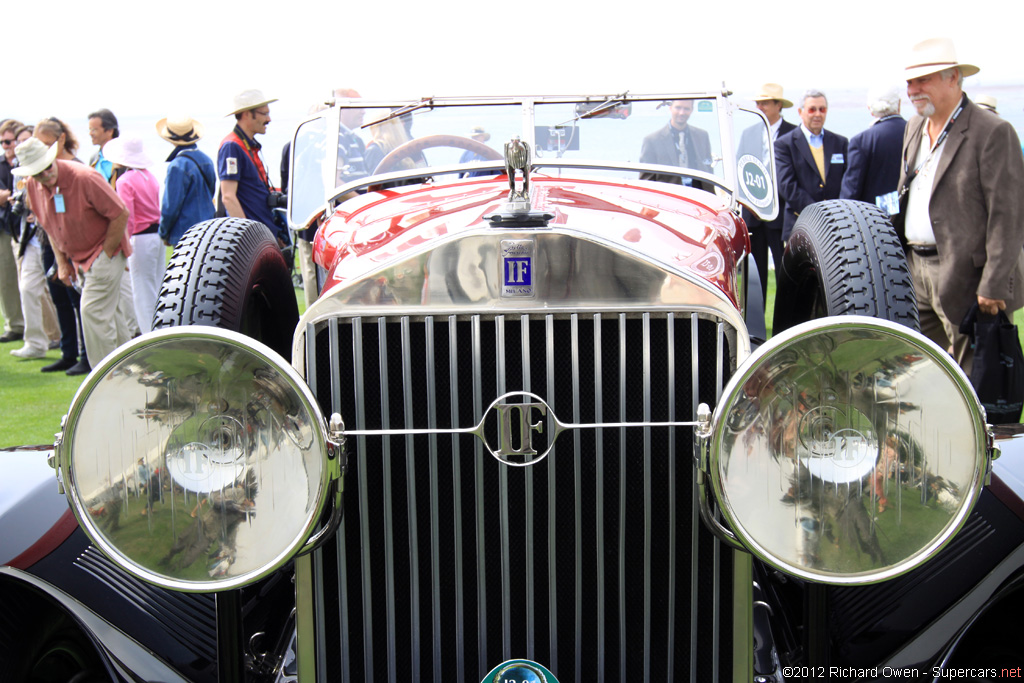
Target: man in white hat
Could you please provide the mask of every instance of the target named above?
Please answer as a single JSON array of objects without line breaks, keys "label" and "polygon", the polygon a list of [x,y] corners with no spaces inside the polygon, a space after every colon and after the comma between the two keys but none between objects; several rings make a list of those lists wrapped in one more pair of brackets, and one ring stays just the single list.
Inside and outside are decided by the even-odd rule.
[{"label": "man in white hat", "polygon": [[902,142],[907,121],[900,114],[900,89],[894,86],[874,89],[868,93],[867,104],[870,114],[877,119],[869,128],[851,138],[848,149],[848,162],[839,198],[856,200],[878,205],[890,216],[898,212],[898,197],[896,190],[900,174]]},{"label": "man in white hat", "polygon": [[[744,207],[741,213],[750,234],[752,253],[761,278],[762,297],[766,297],[768,276],[768,255],[770,250],[776,271],[781,270],[781,261],[783,253],[782,234],[784,210],[784,201],[780,196],[778,215],[773,221],[764,222]],[[766,117],[770,126],[769,131],[773,143],[781,136],[796,128],[795,124],[785,120],[782,116],[782,110],[793,106],[792,102],[784,97],[783,87],[776,83],[764,83],[753,98],[756,106]],[[749,154],[755,156],[770,168],[769,147],[765,138],[763,125],[753,125],[742,132],[738,149],[738,156]]]},{"label": "man in white hat", "polygon": [[918,114],[908,121],[902,147],[903,160],[899,185],[901,211],[893,221],[907,248],[907,257],[917,295],[922,332],[952,353],[964,370],[970,372],[973,356],[968,337],[959,333],[959,325],[974,302],[982,313],[993,315],[1003,309],[1012,320],[1013,312],[1024,305],[1024,159],[1016,132],[1009,123],[978,108],[963,94],[963,78],[979,72],[978,67],[959,62],[951,39],[939,38],[916,44],[905,72],[908,95]]},{"label": "man in white hat", "polygon": [[197,145],[205,130],[200,122],[188,116],[176,116],[162,119],[156,123],[157,133],[175,147],[166,159],[167,163],[158,234],[165,244],[175,247],[186,230],[196,224],[214,217],[214,199],[217,175],[213,161]]},{"label": "man in white hat", "polygon": [[223,140],[218,152],[217,169],[221,184],[221,197],[224,215],[249,219],[264,223],[277,237],[279,246],[284,247],[289,241],[286,227],[277,225],[270,202],[272,197],[281,196],[270,183],[268,171],[261,154],[261,146],[255,139],[256,134],[265,134],[267,126],[271,121],[269,104],[278,100],[267,98],[258,90],[246,90],[234,97],[234,110],[228,113],[236,118],[236,126]]},{"label": "man in white hat", "polygon": [[21,164],[11,172],[27,179],[26,188],[28,199],[40,225],[50,238],[58,268],[58,276],[68,287],[73,280],[83,280],[80,309],[87,355],[94,365],[130,337],[127,321],[134,303],[122,296],[122,277],[126,275],[127,258],[131,250],[125,230],[128,214],[126,207],[101,174],[82,164],[57,159],[58,143],[48,146],[34,136],[17,146],[16,154]]}]

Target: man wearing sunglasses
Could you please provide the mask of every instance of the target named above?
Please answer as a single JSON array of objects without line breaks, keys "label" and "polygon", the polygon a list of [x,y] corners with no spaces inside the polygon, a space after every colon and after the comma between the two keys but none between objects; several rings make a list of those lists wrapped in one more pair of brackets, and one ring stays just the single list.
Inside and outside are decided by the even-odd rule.
[{"label": "man wearing sunglasses", "polygon": [[806,207],[814,203],[840,197],[843,177],[846,170],[848,139],[824,129],[828,106],[824,93],[813,89],[805,92],[798,112],[802,122],[798,128],[778,138],[775,149],[780,199],[785,200],[785,208],[782,240],[787,241],[799,215]]},{"label": "man wearing sunglasses", "polygon": [[81,316],[87,354],[94,365],[129,338],[128,323],[133,304],[130,296],[122,296],[122,279],[127,277],[126,264],[131,251],[125,231],[128,215],[125,205],[101,175],[85,165],[56,159],[57,143],[48,147],[36,137],[19,144],[15,152],[21,164],[12,173],[27,178],[26,189],[30,206],[50,239],[58,266],[58,278],[67,285],[82,279]]}]

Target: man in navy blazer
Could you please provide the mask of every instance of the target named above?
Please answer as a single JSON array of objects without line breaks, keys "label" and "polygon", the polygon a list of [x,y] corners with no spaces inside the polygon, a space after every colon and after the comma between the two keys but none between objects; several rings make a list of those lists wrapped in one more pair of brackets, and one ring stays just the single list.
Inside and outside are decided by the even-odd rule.
[{"label": "man in navy blazer", "polygon": [[866,130],[850,138],[846,173],[843,178],[840,198],[857,200],[877,205],[890,216],[897,213],[900,208],[896,191],[899,180],[903,137],[907,121],[900,116],[900,90],[894,86],[869,93],[868,106],[871,115],[878,119]]},{"label": "man in navy blazer", "polygon": [[843,176],[845,172],[848,143],[846,138],[824,129],[827,112],[827,99],[821,91],[811,89],[805,92],[798,112],[801,119],[800,127],[777,139],[775,150],[780,198],[786,202],[783,227],[783,241],[787,241],[799,214],[810,204],[826,200],[839,198]]}]

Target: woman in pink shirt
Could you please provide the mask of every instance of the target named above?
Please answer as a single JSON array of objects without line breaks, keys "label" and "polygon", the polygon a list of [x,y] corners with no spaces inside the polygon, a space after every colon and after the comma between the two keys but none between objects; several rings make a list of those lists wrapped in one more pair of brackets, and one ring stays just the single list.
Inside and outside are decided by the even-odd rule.
[{"label": "woman in pink shirt", "polygon": [[166,266],[166,248],[158,233],[160,215],[159,186],[155,178],[147,169],[153,162],[145,152],[141,139],[119,137],[108,142],[104,148],[104,157],[116,165],[127,169],[116,181],[116,192],[128,208],[129,214],[126,230],[131,242],[132,254],[128,258],[128,267],[131,277],[136,317],[142,334],[151,331],[157,297]]}]

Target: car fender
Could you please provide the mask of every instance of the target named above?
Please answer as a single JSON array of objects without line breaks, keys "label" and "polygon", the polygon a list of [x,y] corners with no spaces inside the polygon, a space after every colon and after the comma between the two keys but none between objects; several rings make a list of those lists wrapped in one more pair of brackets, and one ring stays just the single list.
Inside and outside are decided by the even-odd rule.
[{"label": "car fender", "polygon": [[49,447],[20,447],[0,450],[0,471],[4,472],[0,480],[0,566],[9,565],[23,569],[29,567],[65,540],[75,529],[77,522],[69,506],[66,496],[59,491],[55,473],[46,460],[53,450]]}]

